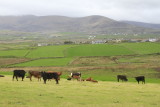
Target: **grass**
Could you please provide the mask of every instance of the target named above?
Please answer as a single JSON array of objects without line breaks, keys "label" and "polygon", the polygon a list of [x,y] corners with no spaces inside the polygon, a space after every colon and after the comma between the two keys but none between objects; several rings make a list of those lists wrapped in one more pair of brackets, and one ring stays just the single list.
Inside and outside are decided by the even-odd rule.
[{"label": "grass", "polygon": [[65,79],[61,79],[59,85],[55,85],[55,81],[50,81],[46,83],[48,84],[43,84],[43,82],[39,82],[35,78],[31,83],[28,78],[23,81],[12,81],[12,77],[11,76],[7,76],[4,78],[0,78],[0,87],[1,85],[0,92],[1,92],[0,97],[1,98],[0,103],[1,107],[42,107],[46,106],[48,107],[52,107],[55,105],[58,107],[91,107],[118,107],[116,106],[125,107],[129,107],[127,106],[134,107],[136,106],[141,107],[153,107],[157,106],[158,107],[160,104],[160,84],[148,83],[144,85],[135,83],[129,83],[107,82],[99,81],[99,83],[93,83],[85,81],[86,82],[68,81]]},{"label": "grass", "polygon": [[[96,57],[96,56],[101,57],[123,56],[127,56],[132,55],[132,59],[129,59],[129,57],[125,57],[130,61],[130,63],[138,61],[139,62],[141,63],[138,64],[142,64],[140,61],[137,56],[133,56],[135,55],[143,55],[159,53],[160,51],[160,47],[159,49],[160,44],[158,43],[123,43],[119,44],[98,44],[92,45],[94,44],[82,45],[63,45],[47,46],[34,48],[32,49],[30,48],[22,50],[23,49],[17,50],[6,50],[0,51],[0,57],[5,58],[18,58],[16,57],[22,58],[26,58],[22,61],[18,61],[22,64],[17,64],[17,61],[16,61],[14,66],[38,66],[58,66],[56,65],[64,66],[62,65],[66,66],[67,63],[73,63],[69,61],[71,60],[66,60],[66,58],[70,58],[74,59],[76,57],[89,57],[91,58],[89,59],[94,59],[90,57]],[[52,58],[61,58],[58,60],[61,60],[63,64],[58,64],[53,62]],[[87,66],[88,61],[83,61],[80,65],[82,66],[86,64]],[[95,63],[89,64],[92,65],[96,65],[96,62],[93,60],[91,61]],[[125,58],[119,60],[122,61],[124,60],[125,63]],[[61,57],[63,57],[64,61],[62,61]],[[143,61],[147,62],[147,58],[145,61],[143,58]],[[7,63],[5,63],[5,66],[7,66]],[[12,63],[8,63],[9,66]],[[110,63],[111,66],[114,63]],[[48,58],[48,64],[47,62],[46,58],[47,60]],[[9,62],[13,62],[15,61],[11,61]],[[27,61],[26,63],[23,61]],[[158,57],[157,57],[158,59],[160,58]],[[44,61],[45,63],[45,64],[43,63]],[[135,58],[136,57],[137,57],[137,59]],[[32,65],[35,64],[37,65]],[[52,59],[52,63],[51,61]]]},{"label": "grass", "polygon": [[43,66],[67,66],[69,63],[73,58],[51,58],[47,59],[39,59],[35,60],[22,63],[12,65],[9,67],[15,67],[13,66],[20,67],[26,67],[31,66],[29,67]]},{"label": "grass", "polygon": [[159,46],[160,48],[160,43],[153,43],[147,42],[149,43],[146,42],[144,43],[129,43],[119,44],[122,46],[128,49],[133,51],[134,53],[139,54],[149,54],[156,53],[160,53],[160,49]]},{"label": "grass", "polygon": [[3,57],[23,57],[27,54],[29,50],[6,50],[4,51],[0,51],[0,56]]},{"label": "grass", "polygon": [[40,58],[55,57],[64,57],[64,50],[70,47],[73,47],[75,45],[56,45],[54,46],[49,46],[39,47],[30,51],[26,57],[29,58]]},{"label": "grass", "polygon": [[70,57],[77,56],[108,56],[121,55],[125,55],[134,54],[134,52],[132,52],[132,51],[125,48],[117,45],[101,44],[97,44],[93,45],[82,45],[67,49],[66,52],[67,55],[65,55]]}]

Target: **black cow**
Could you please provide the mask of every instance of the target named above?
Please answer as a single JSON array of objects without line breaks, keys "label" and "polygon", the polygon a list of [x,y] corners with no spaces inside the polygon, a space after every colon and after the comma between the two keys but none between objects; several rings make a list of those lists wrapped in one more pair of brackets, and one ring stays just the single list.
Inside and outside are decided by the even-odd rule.
[{"label": "black cow", "polygon": [[0,75],[0,77],[4,77],[4,75]]},{"label": "black cow", "polygon": [[15,76],[17,81],[18,81],[18,77],[22,77],[22,82],[25,76],[25,73],[27,73],[23,70],[14,70],[13,73],[13,81]]},{"label": "black cow", "polygon": [[122,80],[122,83],[124,81],[128,81],[127,77],[124,75],[117,75],[117,80],[119,83],[119,80]]},{"label": "black cow", "polygon": [[51,79],[55,79],[56,83],[56,84],[60,84],[58,83],[59,77],[59,76],[57,72],[47,72],[43,71],[42,73],[41,71],[42,78],[43,76],[44,84],[46,84],[46,80],[49,79],[47,80]]},{"label": "black cow", "polygon": [[134,78],[136,79],[139,85],[139,81],[142,81],[142,85],[144,83],[145,85],[145,77],[143,76],[139,76]]}]

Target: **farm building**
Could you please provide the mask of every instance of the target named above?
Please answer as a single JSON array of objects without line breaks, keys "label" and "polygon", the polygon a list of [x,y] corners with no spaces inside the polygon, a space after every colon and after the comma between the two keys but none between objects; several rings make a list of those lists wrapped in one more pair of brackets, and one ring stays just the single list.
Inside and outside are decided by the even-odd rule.
[{"label": "farm building", "polygon": [[93,41],[90,43],[95,44],[102,44],[106,43],[106,40],[95,40],[97,41]]}]

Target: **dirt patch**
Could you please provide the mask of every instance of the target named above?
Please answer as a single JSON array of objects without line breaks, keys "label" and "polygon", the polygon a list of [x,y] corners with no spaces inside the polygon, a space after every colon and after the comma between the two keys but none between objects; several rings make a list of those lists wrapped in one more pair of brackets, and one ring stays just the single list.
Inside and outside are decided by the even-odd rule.
[{"label": "dirt patch", "polygon": [[8,65],[20,63],[24,62],[29,61],[29,59],[23,58],[0,58],[0,66],[7,66]]},{"label": "dirt patch", "polygon": [[109,58],[111,57],[80,57],[78,58],[71,63],[69,64],[72,65],[80,65],[84,66],[97,65],[104,65],[109,64],[114,62]]}]

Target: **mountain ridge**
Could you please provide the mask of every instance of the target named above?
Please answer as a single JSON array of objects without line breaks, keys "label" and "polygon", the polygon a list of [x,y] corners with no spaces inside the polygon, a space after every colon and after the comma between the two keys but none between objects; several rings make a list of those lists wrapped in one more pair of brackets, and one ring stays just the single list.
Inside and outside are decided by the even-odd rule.
[{"label": "mountain ridge", "polygon": [[137,34],[152,33],[157,32],[157,29],[134,25],[133,24],[120,21],[117,21],[103,16],[95,15],[83,17],[70,17],[54,15],[52,16],[41,16],[28,15],[24,16],[0,16],[0,30],[11,30],[15,31],[34,32],[80,32],[90,34],[113,34],[117,33],[124,34],[132,34],[139,33]]}]

